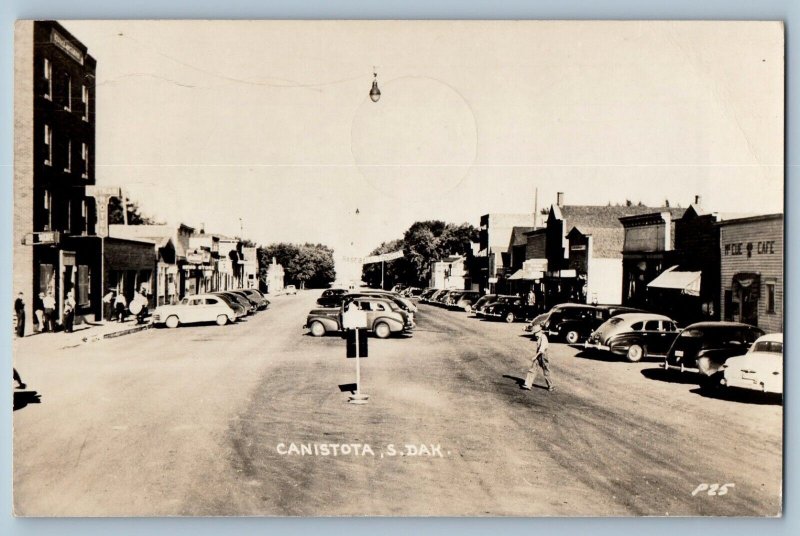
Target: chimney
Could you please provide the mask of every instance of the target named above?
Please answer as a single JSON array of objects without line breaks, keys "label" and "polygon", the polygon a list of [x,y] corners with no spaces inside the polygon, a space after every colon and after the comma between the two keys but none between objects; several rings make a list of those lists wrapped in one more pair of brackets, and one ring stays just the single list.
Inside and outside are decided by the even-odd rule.
[{"label": "chimney", "polygon": [[557,201],[556,203],[558,207],[563,207],[564,203],[564,193],[562,192],[557,192]]},{"label": "chimney", "polygon": [[695,195],[694,204],[697,205],[701,205],[702,203],[702,197],[699,195]]}]

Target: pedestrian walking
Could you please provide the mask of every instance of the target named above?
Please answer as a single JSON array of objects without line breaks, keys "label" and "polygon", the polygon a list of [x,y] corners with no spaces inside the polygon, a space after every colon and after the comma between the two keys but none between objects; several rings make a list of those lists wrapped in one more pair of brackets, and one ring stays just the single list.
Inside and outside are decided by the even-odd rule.
[{"label": "pedestrian walking", "polygon": [[114,303],[114,309],[116,318],[118,322],[124,322],[125,317],[127,302],[123,294],[121,292],[117,294]]},{"label": "pedestrian walking", "polygon": [[549,357],[548,356],[549,342],[541,327],[540,325],[534,328],[533,334],[537,346],[536,351],[522,388],[530,391],[538,374],[538,369],[541,367],[548,391],[553,391],[554,387],[550,377]]},{"label": "pedestrian walking", "polygon": [[73,331],[76,304],[73,291],[69,291],[65,300],[64,305],[64,321],[65,331],[68,333],[72,333]]},{"label": "pedestrian walking", "polygon": [[55,312],[56,302],[52,291],[48,291],[47,295],[42,300],[44,309],[43,322],[45,332],[51,332],[55,331]]},{"label": "pedestrian walking", "polygon": [[20,292],[17,297],[14,304],[14,309],[16,316],[16,333],[17,337],[24,337],[25,321],[25,305],[22,291]]},{"label": "pedestrian walking", "polygon": [[45,296],[41,291],[37,296],[34,301],[34,315],[33,319],[34,329],[37,332],[41,332],[44,328],[44,309],[43,300]]}]

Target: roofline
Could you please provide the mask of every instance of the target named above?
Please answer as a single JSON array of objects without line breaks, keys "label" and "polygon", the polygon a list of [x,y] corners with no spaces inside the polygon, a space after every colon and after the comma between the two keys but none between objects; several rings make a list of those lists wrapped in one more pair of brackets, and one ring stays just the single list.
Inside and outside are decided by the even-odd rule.
[{"label": "roofline", "polygon": [[726,220],[722,220],[714,223],[717,226],[723,226],[731,224],[748,223],[764,221],[779,220],[784,220],[784,213],[775,213],[773,214],[769,214],[740,218]]}]

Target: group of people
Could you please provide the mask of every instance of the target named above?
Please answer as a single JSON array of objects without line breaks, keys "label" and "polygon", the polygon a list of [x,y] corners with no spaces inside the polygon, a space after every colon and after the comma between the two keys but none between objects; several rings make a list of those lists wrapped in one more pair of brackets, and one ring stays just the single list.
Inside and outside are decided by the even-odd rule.
[{"label": "group of people", "polygon": [[[57,318],[57,303],[52,290],[46,293],[40,292],[34,301],[33,312],[33,324],[34,332],[56,332]],[[112,319],[121,322],[125,320],[129,307],[125,296],[121,293],[112,290],[104,297],[103,302],[112,304]],[[63,305],[63,311],[62,324],[65,332],[69,333],[73,332],[77,305],[73,291],[69,290],[66,294]],[[17,337],[25,337],[26,313],[26,305],[24,299],[24,294],[20,292],[14,302],[14,312],[16,317],[15,332]],[[130,310],[136,317],[139,323],[144,322],[148,309],[148,299],[144,289],[135,292],[130,304]]]}]

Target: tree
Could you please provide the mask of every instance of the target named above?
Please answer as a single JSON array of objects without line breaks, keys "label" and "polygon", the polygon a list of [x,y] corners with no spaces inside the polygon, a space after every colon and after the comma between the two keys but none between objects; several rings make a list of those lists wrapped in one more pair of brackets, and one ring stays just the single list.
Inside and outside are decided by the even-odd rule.
[{"label": "tree", "polygon": [[[450,255],[468,255],[471,251],[472,243],[478,240],[478,230],[466,223],[457,225],[437,220],[429,220],[412,224],[401,239],[383,243],[370,254],[375,255],[396,251],[402,249],[405,257],[385,263],[384,285],[388,288],[398,283],[413,286],[426,286],[429,278],[432,263]],[[371,286],[376,287],[380,285],[381,277],[381,263],[374,263],[363,267],[363,278]]]},{"label": "tree", "polygon": [[[154,219],[142,214],[137,202],[129,199],[127,203],[127,223],[130,225],[148,225],[157,223]],[[123,213],[122,202],[119,198],[113,197],[109,201],[108,207],[109,213],[108,224],[125,224],[125,219]]]},{"label": "tree", "polygon": [[258,249],[259,269],[259,275],[263,280],[266,276],[267,269],[273,258],[284,268],[284,276],[286,284],[294,284],[303,288],[307,286],[319,288],[329,285],[335,278],[335,272],[333,256],[333,250],[325,245],[308,243],[300,245],[287,243],[277,243]]}]

